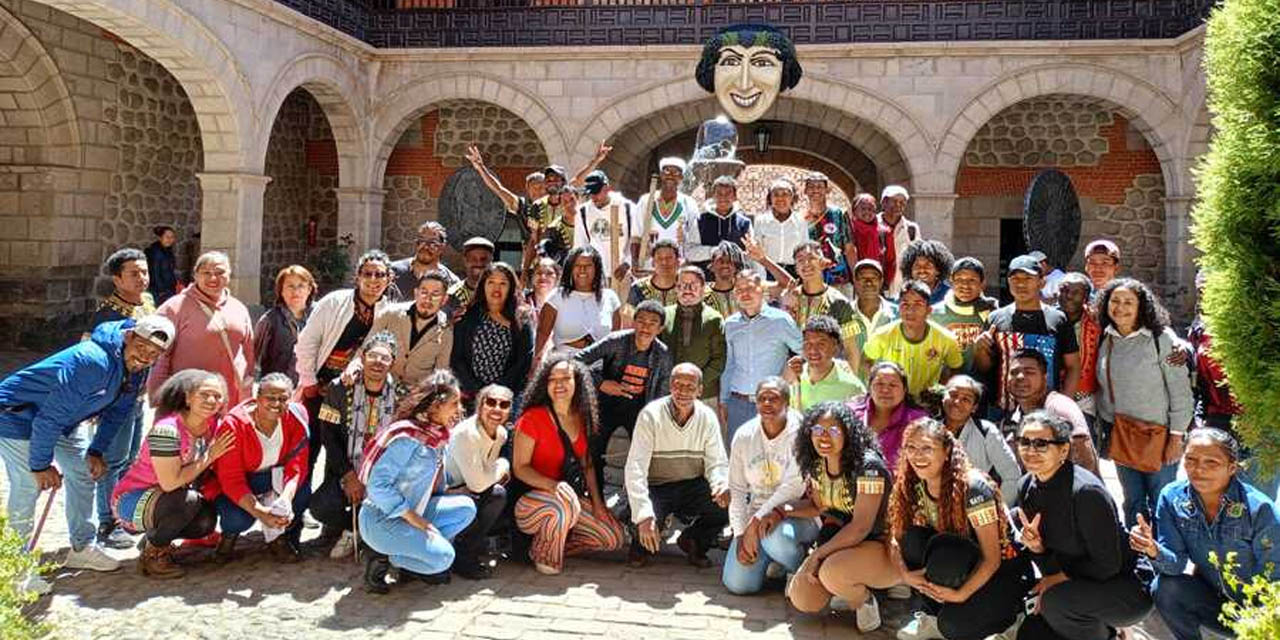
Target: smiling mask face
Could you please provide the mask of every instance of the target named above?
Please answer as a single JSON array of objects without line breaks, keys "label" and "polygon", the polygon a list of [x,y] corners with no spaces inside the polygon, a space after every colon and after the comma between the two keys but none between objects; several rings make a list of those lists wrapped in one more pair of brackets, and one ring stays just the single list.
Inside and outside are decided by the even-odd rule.
[{"label": "smiling mask face", "polygon": [[714,72],[715,92],[721,106],[732,120],[739,123],[750,123],[760,118],[771,107],[781,90],[783,65],[776,50],[767,46],[726,45],[720,49]]}]

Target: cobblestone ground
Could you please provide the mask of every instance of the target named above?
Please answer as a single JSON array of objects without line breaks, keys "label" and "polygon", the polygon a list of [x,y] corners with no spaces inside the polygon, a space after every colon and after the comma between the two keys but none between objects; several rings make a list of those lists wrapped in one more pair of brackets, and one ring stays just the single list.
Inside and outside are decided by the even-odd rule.
[{"label": "cobblestone ground", "polygon": [[[223,567],[208,563],[205,549],[180,556],[189,573],[182,581],[155,581],[136,574],[136,550],[109,552],[124,562],[115,573],[55,570],[53,593],[31,606],[30,613],[55,625],[55,638],[251,638],[410,637],[420,640],[479,638],[525,640],[587,638],[662,640],[764,638],[890,638],[910,616],[906,603],[880,598],[883,626],[877,632],[859,637],[850,611],[813,616],[799,615],[788,607],[778,582],[767,592],[750,598],[731,595],[719,584],[720,568],[698,569],[688,565],[672,546],[645,569],[629,569],[620,553],[570,559],[562,576],[541,576],[522,563],[503,563],[496,578],[479,582],[457,579],[443,587],[416,583],[399,586],[386,596],[367,595],[361,587],[361,567],[351,560],[332,561],[319,549],[312,549],[304,562],[294,565],[277,565],[262,549],[259,535],[253,532],[238,546],[244,557]],[[49,563],[66,556],[66,526],[59,494],[38,545]],[[1154,615],[1131,638],[1170,638]],[[32,359],[31,354],[0,354],[0,372]],[[306,530],[304,544],[318,532]],[[723,553],[712,552],[718,566]],[[7,493],[7,487],[0,487],[0,501]]]}]

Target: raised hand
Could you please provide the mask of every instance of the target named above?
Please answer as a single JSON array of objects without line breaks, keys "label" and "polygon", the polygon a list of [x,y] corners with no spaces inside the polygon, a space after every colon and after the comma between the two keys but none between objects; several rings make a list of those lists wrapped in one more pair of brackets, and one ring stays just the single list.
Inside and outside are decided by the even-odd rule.
[{"label": "raised hand", "polygon": [[477,171],[482,171],[484,168],[484,162],[481,153],[476,145],[470,145],[465,152],[465,157]]},{"label": "raised hand", "polygon": [[1043,541],[1040,534],[1039,529],[1041,518],[1041,514],[1037,513],[1031,520],[1027,519],[1023,510],[1018,510],[1019,519],[1022,525],[1021,534],[1021,538],[1023,543],[1026,548],[1034,553],[1044,553]]}]

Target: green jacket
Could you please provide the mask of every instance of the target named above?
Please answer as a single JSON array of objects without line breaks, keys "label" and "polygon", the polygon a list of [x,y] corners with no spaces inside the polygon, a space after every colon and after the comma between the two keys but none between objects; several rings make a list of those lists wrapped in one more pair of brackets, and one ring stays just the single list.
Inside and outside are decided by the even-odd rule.
[{"label": "green jacket", "polygon": [[[683,316],[679,304],[666,307],[666,324],[660,339],[670,348],[673,364],[689,362],[699,366],[703,373],[703,396],[709,398],[718,397],[720,379],[726,363],[726,346],[723,329],[723,318],[716,310],[701,302],[692,309],[692,316]],[[691,318],[686,322],[685,317]]]}]

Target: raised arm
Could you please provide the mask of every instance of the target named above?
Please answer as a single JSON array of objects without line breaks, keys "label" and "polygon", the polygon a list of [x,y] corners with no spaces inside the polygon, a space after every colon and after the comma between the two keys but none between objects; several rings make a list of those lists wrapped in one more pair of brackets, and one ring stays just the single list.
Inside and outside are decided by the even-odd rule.
[{"label": "raised arm", "polygon": [[569,183],[574,186],[582,186],[585,181],[585,177],[599,166],[611,151],[613,147],[603,143],[601,143],[592,159],[575,174]]},{"label": "raised arm", "polygon": [[519,197],[509,189],[505,187],[484,163],[480,151],[475,145],[470,145],[467,150],[465,156],[482,179],[487,188],[494,194],[499,197],[507,211],[514,213],[518,208]]}]

